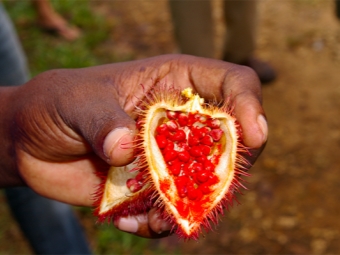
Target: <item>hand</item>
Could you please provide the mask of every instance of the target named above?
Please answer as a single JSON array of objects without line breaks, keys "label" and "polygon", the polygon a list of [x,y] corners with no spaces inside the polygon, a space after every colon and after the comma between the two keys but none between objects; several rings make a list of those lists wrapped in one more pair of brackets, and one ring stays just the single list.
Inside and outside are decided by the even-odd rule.
[{"label": "hand", "polygon": [[[231,95],[231,103],[235,105],[235,114],[243,129],[245,145],[254,149],[254,161],[267,140],[267,126],[261,104],[261,89],[259,80],[251,69],[226,62],[183,55],[166,55],[132,62],[119,63],[82,69],[64,70],[52,70],[39,75],[21,87],[0,89],[2,99],[0,119],[1,125],[0,134],[5,150],[0,153],[2,179],[0,183],[3,187],[11,185],[27,184],[41,195],[75,205],[91,206],[92,202],[91,197],[100,181],[95,174],[97,168],[107,168],[111,165],[116,166],[126,165],[133,160],[132,149],[121,148],[125,144],[133,141],[135,131],[134,108],[138,100],[142,100],[149,90],[161,83],[168,83],[181,90],[187,87],[193,87],[203,98],[222,100]],[[134,219],[134,231],[123,226],[122,222],[115,223],[118,228],[144,236],[152,236],[154,231],[166,230],[167,226],[161,220],[147,221],[156,214],[152,213],[146,218]]]}]

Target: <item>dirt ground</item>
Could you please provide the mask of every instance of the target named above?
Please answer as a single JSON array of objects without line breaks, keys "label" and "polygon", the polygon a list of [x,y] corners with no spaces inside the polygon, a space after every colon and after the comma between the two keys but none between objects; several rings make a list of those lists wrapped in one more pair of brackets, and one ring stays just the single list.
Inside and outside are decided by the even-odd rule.
[{"label": "dirt ground", "polygon": [[[340,190],[340,120],[339,116],[340,108],[340,22],[335,18],[333,0],[262,0],[259,4],[259,21],[258,42],[256,55],[271,63],[278,72],[278,80],[263,87],[264,107],[268,118],[269,128],[269,137],[266,149],[251,170],[251,177],[247,178],[249,190],[239,197],[240,205],[235,206],[225,214],[216,231],[211,232],[197,242],[178,242],[176,238],[169,238],[158,241],[169,249],[186,254],[340,254],[340,222],[339,218],[340,206],[339,200]],[[102,13],[115,28],[110,36],[110,40],[101,48],[103,52],[110,52],[119,59],[143,58],[161,54],[177,52],[176,46],[166,0],[150,1],[141,0],[137,1],[93,1],[94,11]],[[216,42],[220,46],[224,30],[221,14],[217,9],[215,13],[216,21]],[[13,230],[14,239],[18,234]]]},{"label": "dirt ground", "polygon": [[[217,229],[198,242],[180,243],[173,239],[168,239],[161,241],[166,246],[179,248],[181,252],[191,254],[335,254],[340,253],[340,222],[339,218],[340,206],[339,202],[340,186],[339,172],[340,158],[340,120],[339,116],[340,106],[340,24],[334,13],[334,2],[329,0],[272,1],[266,0],[259,3],[259,23],[257,56],[272,63],[278,73],[278,79],[271,84],[263,87],[264,106],[268,118],[269,128],[269,139],[265,151],[251,170],[252,177],[247,178],[249,190],[239,198],[241,205],[233,207],[223,218],[221,223]],[[142,58],[176,51],[176,44],[172,36],[172,29],[166,1],[133,1],[128,3],[124,1],[103,2],[97,6],[97,10],[102,12],[116,24],[116,29],[112,35],[112,43],[115,53],[121,56]],[[223,35],[222,14],[216,11],[217,30],[216,34],[217,42]]]}]

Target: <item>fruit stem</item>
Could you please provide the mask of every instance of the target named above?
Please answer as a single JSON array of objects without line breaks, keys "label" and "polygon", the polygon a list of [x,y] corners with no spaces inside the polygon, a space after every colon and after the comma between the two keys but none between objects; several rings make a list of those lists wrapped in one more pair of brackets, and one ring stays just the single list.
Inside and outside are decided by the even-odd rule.
[{"label": "fruit stem", "polygon": [[205,100],[198,95],[199,94],[194,94],[192,90],[192,88],[186,88],[181,92],[183,96],[189,99],[189,101],[184,105],[186,105],[186,109],[188,109],[188,112],[193,112],[198,111],[203,108],[201,106],[203,105],[204,101]]}]

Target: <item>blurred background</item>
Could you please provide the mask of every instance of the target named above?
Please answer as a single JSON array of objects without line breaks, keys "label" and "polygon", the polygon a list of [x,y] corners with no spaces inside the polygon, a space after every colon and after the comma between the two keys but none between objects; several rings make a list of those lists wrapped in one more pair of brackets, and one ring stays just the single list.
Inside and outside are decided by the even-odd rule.
[{"label": "blurred background", "polygon": [[[277,72],[277,80],[263,87],[264,106],[269,122],[269,137],[266,149],[250,171],[251,177],[246,178],[248,190],[238,197],[240,203],[226,212],[217,228],[197,241],[182,242],[173,237],[154,242],[116,231],[113,226],[98,225],[90,209],[74,208],[80,220],[94,254],[340,254],[340,202],[340,166],[340,24],[336,16],[335,2],[331,0],[261,0],[259,4],[259,22],[256,55],[262,59],[270,62]],[[81,30],[80,38],[70,41],[56,35],[44,33],[37,25],[36,13],[29,1],[7,1],[4,4],[17,29],[29,62],[32,76],[52,68],[76,68],[144,58],[161,54],[178,52],[167,0],[150,1],[146,0],[122,1],[65,0],[51,1],[55,9],[73,25]],[[31,249],[9,212],[4,197],[0,192],[0,254],[33,254]],[[222,14],[219,8],[220,0],[214,0],[215,11],[213,16],[216,23],[215,39],[218,53],[224,29]]]}]

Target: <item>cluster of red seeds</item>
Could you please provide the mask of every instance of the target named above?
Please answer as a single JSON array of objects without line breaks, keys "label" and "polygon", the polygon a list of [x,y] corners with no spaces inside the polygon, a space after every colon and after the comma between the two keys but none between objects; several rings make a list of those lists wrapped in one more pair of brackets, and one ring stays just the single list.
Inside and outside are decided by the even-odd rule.
[{"label": "cluster of red seeds", "polygon": [[141,190],[144,185],[145,180],[145,176],[143,172],[139,172],[134,178],[129,178],[126,182],[127,187],[129,188],[131,192],[136,192],[140,190]]},{"label": "cluster of red seeds", "polygon": [[200,200],[203,196],[212,193],[211,186],[218,182],[218,178],[215,174],[215,167],[219,160],[220,142],[223,132],[220,128],[220,121],[209,116],[197,113],[187,113],[171,111],[167,111],[166,118],[163,119],[161,124],[156,129],[156,140],[158,145],[161,150],[169,171],[173,175],[179,196],[182,198],[186,197],[190,200]]}]

